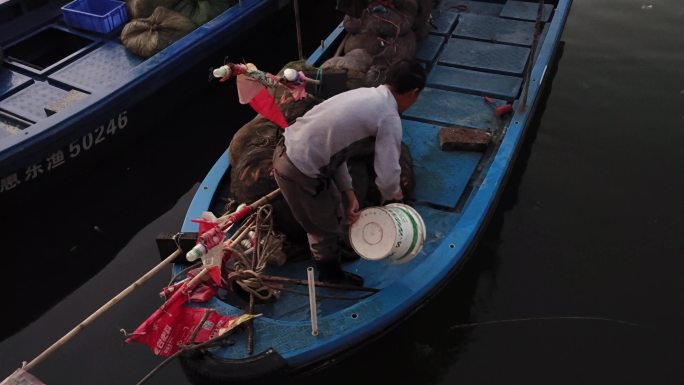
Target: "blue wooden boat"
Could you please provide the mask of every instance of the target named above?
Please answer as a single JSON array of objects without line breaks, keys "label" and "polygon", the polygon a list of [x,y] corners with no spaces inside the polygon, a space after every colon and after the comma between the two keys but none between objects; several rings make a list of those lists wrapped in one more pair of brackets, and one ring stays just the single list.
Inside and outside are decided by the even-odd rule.
[{"label": "blue wooden boat", "polygon": [[[416,176],[415,208],[424,220],[427,230],[425,243],[417,257],[405,264],[361,259],[347,264],[343,267],[364,277],[366,286],[381,290],[369,296],[343,299],[325,298],[318,300],[318,336],[312,336],[308,297],[285,293],[275,302],[257,305],[254,311],[263,315],[254,320],[254,353],[249,355],[246,348],[246,333],[232,335],[233,346],[210,349],[202,354],[186,355],[181,362],[193,383],[213,383],[224,381],[258,381],[284,374],[297,374],[324,367],[366,342],[383,334],[419,309],[458,271],[475,245],[500,195],[536,108],[551,65],[571,6],[571,0],[558,0],[544,3],[541,19],[544,25],[536,46],[533,37],[540,3],[510,0],[494,1],[444,0],[432,12],[433,28],[428,37],[419,43],[416,57],[424,63],[428,71],[427,85],[416,103],[403,114],[404,143],[410,147]],[[221,191],[226,192],[230,165],[227,152],[217,161],[200,186],[187,212],[181,232],[197,232],[197,225],[191,221],[216,205]],[[488,130],[495,135],[485,151],[443,151],[437,138],[440,128],[453,126]],[[329,56],[345,33],[341,24],[307,60],[315,66]],[[273,271],[282,276],[305,279],[309,260],[287,263]],[[216,297],[201,305],[229,315],[240,315],[245,309]],[[512,102],[512,114],[497,116],[492,101],[499,107]],[[526,66],[532,63],[527,93],[524,86]],[[188,265],[176,263],[175,273]],[[333,293],[328,289],[318,289],[321,295]]]},{"label": "blue wooden boat", "polygon": [[[120,144],[152,123],[175,102],[192,94],[196,80],[179,83],[182,75],[284,4],[277,0],[241,0],[213,19],[201,25],[160,52],[146,59],[133,54],[121,43],[120,34],[127,14],[120,15],[124,20],[107,17],[90,29],[66,23],[62,7],[69,6],[65,0],[1,0],[0,5],[0,140],[0,198],[26,193],[29,186],[41,186],[46,191],[54,188],[58,176],[70,174],[80,175],[86,165],[93,166],[97,156],[121,148]],[[113,0],[81,0],[99,4]]]}]

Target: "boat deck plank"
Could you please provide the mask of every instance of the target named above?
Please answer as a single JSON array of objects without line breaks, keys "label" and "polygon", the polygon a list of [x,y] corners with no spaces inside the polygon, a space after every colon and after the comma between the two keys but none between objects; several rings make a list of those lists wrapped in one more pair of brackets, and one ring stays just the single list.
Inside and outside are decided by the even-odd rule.
[{"label": "boat deck plank", "polygon": [[145,60],[131,53],[123,45],[110,42],[108,42],[101,47],[61,69],[49,77],[52,79],[70,85],[91,93],[103,87],[104,85],[112,83],[121,79],[132,69]]},{"label": "boat deck plank", "polygon": [[4,100],[0,101],[0,109],[7,111],[31,122],[37,122],[47,118],[48,116],[44,108],[51,105],[56,101],[64,97],[69,92],[51,85],[46,82],[37,82],[9,97]]},{"label": "boat deck plank", "polygon": [[460,17],[459,22],[453,33],[453,36],[464,38],[519,45],[528,47],[532,45],[535,31],[535,23],[533,22],[502,18],[487,15],[465,14]]},{"label": "boat deck plank", "polygon": [[2,69],[0,72],[0,99],[4,96],[12,92],[18,88],[23,86],[32,81],[30,77],[24,75],[13,71],[9,69]]},{"label": "boat deck plank", "polygon": [[418,41],[415,57],[417,60],[428,63],[432,63],[436,58],[443,45],[445,40],[445,36],[435,35],[428,35],[426,38],[419,42]]},{"label": "boat deck plank", "polygon": [[521,87],[522,81],[521,77],[510,76],[437,65],[430,71],[427,81],[427,85],[433,87],[491,97],[512,100],[517,97]]},{"label": "boat deck plank", "polygon": [[0,114],[0,139],[5,137],[10,136],[16,135],[21,132],[20,130],[26,127],[10,119],[2,114]]},{"label": "boat deck plank", "polygon": [[440,150],[439,142],[437,136],[440,126],[416,122],[404,121],[404,136],[403,140],[411,149],[416,181],[416,189],[415,194],[417,202],[424,202],[445,207],[454,207],[463,193],[483,154],[479,152],[459,151],[453,151],[449,152]]},{"label": "boat deck plank", "polygon": [[[536,21],[539,3],[535,2],[508,0],[504,6],[500,14],[501,17],[521,20]],[[553,9],[553,5],[549,4],[544,4],[541,22],[548,22],[551,16]]]},{"label": "boat deck plank", "polygon": [[[413,106],[403,113],[403,117],[413,120],[445,126],[463,126],[473,128],[490,129],[495,126],[493,111],[488,103],[480,96],[438,89],[430,87],[426,87],[422,92],[420,97]],[[497,100],[497,104],[503,104],[504,100]]]},{"label": "boat deck plank", "polygon": [[433,27],[430,32],[434,34],[446,35],[450,33],[453,29],[455,23],[459,16],[459,13],[448,9],[434,11],[432,15],[432,25]]},{"label": "boat deck plank", "polygon": [[440,9],[444,9],[456,11],[460,13],[474,13],[478,14],[498,16],[501,12],[503,8],[503,4],[485,2],[468,0],[443,0],[440,4]]},{"label": "boat deck plank", "polygon": [[438,60],[440,64],[472,69],[479,69],[492,72],[513,75],[522,75],[530,52],[530,48],[491,43],[491,42],[476,41],[452,37],[448,41]]}]

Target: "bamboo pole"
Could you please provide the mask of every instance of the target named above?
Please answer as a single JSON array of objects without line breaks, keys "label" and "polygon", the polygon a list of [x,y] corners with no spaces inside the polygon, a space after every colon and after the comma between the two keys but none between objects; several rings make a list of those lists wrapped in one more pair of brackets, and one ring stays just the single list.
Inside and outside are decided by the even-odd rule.
[{"label": "bamboo pole", "polygon": [[217,221],[219,225],[224,232],[228,230],[233,224],[243,218],[247,215],[251,213],[257,208],[273,200],[276,196],[280,194],[280,189],[278,188],[273,191],[247,206],[230,214],[226,214],[218,218]]},{"label": "bamboo pole", "polygon": [[312,330],[311,332],[312,336],[318,336],[318,332],[317,311],[316,299],[314,279],[314,271],[313,267],[308,267],[307,270],[308,290],[309,296],[310,314]]},{"label": "bamboo pole", "polygon": [[527,107],[527,101],[531,77],[532,68],[535,60],[536,53],[539,37],[541,33],[541,19],[543,15],[544,0],[540,0],[537,12],[537,15],[535,23],[535,31],[532,44],[530,51],[530,57],[528,65],[526,72],[525,81],[523,92],[521,97],[522,101],[520,105],[523,110]]},{"label": "bamboo pole", "polygon": [[86,327],[102,314],[111,308],[122,299],[131,293],[135,289],[172,262],[181,254],[182,250],[179,248],[152,269],[150,270],[129,286],[102,306],[60,339],[23,367],[24,371],[29,371],[48,356],[62,346]]},{"label": "bamboo pole", "polygon": [[[256,271],[257,267],[257,263],[259,259],[260,255],[260,225],[261,227],[260,218],[260,211],[255,216],[255,237],[254,252],[252,256],[251,267],[251,271]],[[253,352],[255,330],[252,320],[247,323],[248,338],[247,343],[247,351],[250,356]],[[247,314],[252,315],[255,302],[255,298],[254,293],[250,290],[249,302],[247,312]]]},{"label": "bamboo pole", "polygon": [[[380,291],[380,289],[362,286],[349,285],[343,284],[327,283],[319,281],[314,281],[314,285],[318,287],[336,289],[354,291],[359,291],[370,292],[375,293]],[[260,274],[260,277],[263,281],[279,283],[285,283],[305,286],[308,285],[308,280],[297,279],[291,278],[268,275],[264,274]]]},{"label": "bamboo pole", "polygon": [[297,40],[298,48],[299,60],[303,60],[304,58],[302,45],[301,28],[300,24],[299,5],[298,0],[294,0],[294,7],[296,26]]}]

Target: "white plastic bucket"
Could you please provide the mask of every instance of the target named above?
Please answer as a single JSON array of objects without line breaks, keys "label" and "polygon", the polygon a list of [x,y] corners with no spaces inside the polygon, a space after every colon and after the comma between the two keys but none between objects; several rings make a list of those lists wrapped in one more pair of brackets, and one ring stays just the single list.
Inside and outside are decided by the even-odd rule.
[{"label": "white plastic bucket", "polygon": [[351,244],[355,252],[361,257],[368,260],[378,260],[389,258],[397,263],[405,263],[414,258],[421,251],[425,238],[426,230],[424,222],[416,210],[406,204],[395,203],[380,207],[371,207],[360,211],[360,217],[350,228],[349,233]]}]

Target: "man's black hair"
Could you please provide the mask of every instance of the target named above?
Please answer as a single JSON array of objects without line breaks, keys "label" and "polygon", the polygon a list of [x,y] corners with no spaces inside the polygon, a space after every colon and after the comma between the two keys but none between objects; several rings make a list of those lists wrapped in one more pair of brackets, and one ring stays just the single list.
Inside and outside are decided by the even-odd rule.
[{"label": "man's black hair", "polygon": [[426,78],[426,74],[425,70],[421,64],[414,60],[404,60],[392,65],[388,70],[386,78],[386,83],[392,86],[395,92],[402,94],[417,88],[417,89],[422,90],[425,86]]}]

